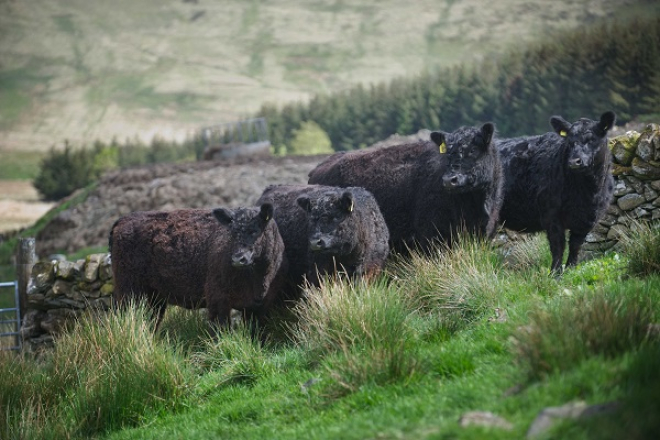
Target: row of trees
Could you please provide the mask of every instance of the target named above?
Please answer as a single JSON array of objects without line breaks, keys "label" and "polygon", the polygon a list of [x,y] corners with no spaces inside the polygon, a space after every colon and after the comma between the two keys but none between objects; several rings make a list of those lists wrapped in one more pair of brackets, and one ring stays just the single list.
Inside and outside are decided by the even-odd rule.
[{"label": "row of trees", "polygon": [[62,148],[51,147],[50,152],[41,160],[39,173],[33,182],[34,187],[38,190],[44,200],[55,201],[67,196],[77,189],[82,188],[99,179],[104,172],[114,169],[145,164],[200,159],[205,145],[200,133],[181,142],[171,141],[156,137],[148,145],[137,139],[132,140],[128,139],[122,144],[115,139],[108,143],[96,140],[91,147],[74,147],[66,140]]},{"label": "row of trees", "polygon": [[292,103],[280,108],[269,104],[263,105],[257,116],[266,117],[269,123],[271,142],[276,146],[290,144],[295,132],[304,122],[314,121],[327,133],[335,150],[349,150],[372,144],[394,133],[409,134],[423,128],[452,130],[461,125],[473,125],[479,122],[494,121],[500,134],[506,136],[541,133],[549,130],[548,119],[553,114],[559,114],[570,120],[585,117],[597,118],[605,110],[615,110],[621,123],[642,115],[660,113],[660,18],[654,17],[621,23],[610,23],[559,35],[553,40],[522,50],[512,52],[498,59],[426,73],[412,79],[396,79],[387,84],[367,86],[360,85],[342,93],[315,96],[309,103]]}]

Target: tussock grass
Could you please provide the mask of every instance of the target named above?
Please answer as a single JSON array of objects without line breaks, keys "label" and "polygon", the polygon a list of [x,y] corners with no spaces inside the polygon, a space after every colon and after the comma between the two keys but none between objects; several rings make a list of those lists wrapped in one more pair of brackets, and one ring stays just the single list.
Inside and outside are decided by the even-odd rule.
[{"label": "tussock grass", "polygon": [[513,334],[513,347],[518,360],[531,380],[539,380],[552,373],[566,371],[591,356],[602,356],[611,358],[644,345],[648,341],[651,325],[657,317],[654,313],[653,303],[658,301],[659,296],[654,287],[639,283],[633,283],[620,288],[613,284],[594,291],[585,291],[575,294],[568,291],[566,296],[556,298],[546,306],[529,311],[529,324],[518,328]]},{"label": "tussock grass", "polygon": [[636,221],[631,226],[629,235],[622,237],[621,241],[623,244],[625,253],[628,257],[628,270],[631,275],[645,276],[660,273],[660,224],[652,224]]},{"label": "tussock grass", "polygon": [[147,416],[163,411],[174,411],[181,407],[190,374],[174,349],[155,341],[152,321],[144,306],[126,308],[120,312],[96,316],[90,313],[81,318],[71,331],[64,334],[57,340],[54,351],[40,362],[29,361],[21,357],[2,363],[3,372],[0,387],[3,396],[8,395],[2,429],[11,438],[59,438],[86,437],[143,422]]},{"label": "tussock grass", "polygon": [[500,299],[507,290],[507,280],[500,275],[501,264],[500,257],[493,247],[484,241],[461,234],[450,249],[440,244],[429,255],[419,252],[413,251],[408,259],[400,258],[392,270],[396,279],[396,284],[404,295],[420,310],[435,315],[449,331],[457,331],[474,321],[481,318],[498,305]]},{"label": "tussock grass", "polygon": [[269,359],[268,354],[260,343],[252,338],[249,325],[240,321],[230,330],[223,331],[215,337],[210,338],[204,341],[202,349],[193,355],[194,360],[200,369],[204,371],[220,370],[222,378],[221,383],[253,383],[260,378],[273,372],[273,366]]},{"label": "tussock grass", "polygon": [[299,320],[291,330],[293,341],[309,354],[310,358],[325,358],[325,366],[338,386],[332,393],[353,392],[366,383],[382,384],[407,379],[413,374],[418,363],[414,342],[414,335],[409,322],[413,310],[412,305],[396,286],[389,284],[382,278],[374,282],[329,280],[318,289],[309,289],[305,299],[294,308]]}]

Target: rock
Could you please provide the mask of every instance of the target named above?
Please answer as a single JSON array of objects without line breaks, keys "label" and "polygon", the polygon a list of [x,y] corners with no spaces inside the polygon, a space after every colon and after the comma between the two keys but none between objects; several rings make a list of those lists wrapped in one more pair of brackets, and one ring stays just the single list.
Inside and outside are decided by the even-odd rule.
[{"label": "rock", "polygon": [[76,318],[79,314],[75,311],[67,308],[61,309],[53,309],[48,311],[45,316],[42,317],[40,324],[41,327],[44,332],[54,336],[69,328],[74,323]]},{"label": "rock", "polygon": [[575,401],[559,407],[549,407],[542,410],[537,416],[531,425],[526,435],[526,438],[535,438],[545,433],[560,420],[565,419],[583,419],[599,415],[609,414],[617,411],[620,405],[616,402],[610,402],[588,406],[584,401]]},{"label": "rock", "polygon": [[624,211],[628,211],[633,209],[639,206],[645,202],[645,200],[643,196],[635,193],[631,193],[624,196],[618,199],[617,200],[617,204],[620,209]]},{"label": "rock", "polygon": [[542,410],[537,416],[528,430],[526,437],[529,438],[534,438],[547,431],[561,419],[576,419],[587,409],[587,404],[583,401],[579,401],[556,407],[549,407]]},{"label": "rock", "polygon": [[637,141],[640,135],[638,132],[630,131],[625,134],[609,139],[608,145],[613,155],[615,161],[619,164],[629,166],[634,156],[637,145]]},{"label": "rock", "polygon": [[55,264],[50,261],[39,261],[32,267],[31,277],[28,289],[28,293],[40,293],[49,288],[54,280],[55,274],[54,270]]},{"label": "rock", "polygon": [[611,228],[607,234],[607,239],[612,240],[619,240],[623,237],[625,237],[629,235],[629,229],[623,225],[617,224]]},{"label": "rock", "polygon": [[618,180],[615,185],[613,195],[618,198],[623,196],[631,193],[635,190],[634,189],[625,183],[627,182],[623,180]]},{"label": "rock", "polygon": [[633,188],[634,192],[641,193],[643,192],[644,188],[644,183],[639,179],[633,176],[625,176],[625,180],[629,186]]},{"label": "rock", "polygon": [[71,296],[73,289],[71,282],[65,281],[61,279],[57,279],[54,283],[52,289],[54,297],[61,296]]},{"label": "rock", "polygon": [[513,425],[507,420],[488,411],[470,411],[460,416],[459,423],[460,427],[477,426],[492,428],[499,428],[507,430],[513,429]]},{"label": "rock", "polygon": [[655,180],[650,182],[651,187],[655,190],[660,191],[660,180]]},{"label": "rock", "polygon": [[660,127],[656,124],[649,124],[641,133],[638,140],[636,153],[644,162],[660,161]]},{"label": "rock", "polygon": [[105,256],[105,254],[92,254],[87,256],[86,261],[85,269],[83,279],[88,282],[93,282],[97,280],[99,272],[99,268],[103,259]]},{"label": "rock", "polygon": [[109,253],[103,257],[99,269],[99,280],[104,281],[111,280],[112,276],[111,257]]},{"label": "rock", "polygon": [[78,266],[76,263],[64,260],[57,263],[55,270],[55,275],[59,278],[67,280],[71,280],[79,275],[79,271]]},{"label": "rock", "polygon": [[660,167],[654,165],[648,162],[644,161],[638,157],[634,157],[632,164],[632,171],[635,176],[641,179],[646,180],[655,180],[660,178]]},{"label": "rock", "polygon": [[612,174],[615,176],[619,176],[626,175],[632,172],[632,167],[628,166],[624,166],[613,162],[612,167]]},{"label": "rock", "polygon": [[588,243],[595,243],[604,241],[608,238],[606,236],[593,231],[586,235],[585,242]]}]

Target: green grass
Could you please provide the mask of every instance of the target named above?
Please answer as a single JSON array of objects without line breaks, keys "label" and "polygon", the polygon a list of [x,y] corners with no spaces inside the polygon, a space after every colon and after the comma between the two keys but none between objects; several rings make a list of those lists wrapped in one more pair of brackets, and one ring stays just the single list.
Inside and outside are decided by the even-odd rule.
[{"label": "green grass", "polygon": [[0,162],[0,178],[4,180],[32,180],[38,175],[40,163],[45,154],[39,151],[4,151],[1,153],[2,159]]},{"label": "green grass", "polygon": [[[138,308],[100,318],[89,316],[56,343],[55,352],[37,361],[28,357],[5,356],[0,359],[0,403],[11,410],[0,414],[0,432],[7,438],[80,438],[88,436],[116,439],[167,438],[302,438],[309,439],[416,438],[499,439],[522,438],[541,409],[580,400],[590,404],[618,402],[615,414],[557,424],[545,438],[647,438],[659,428],[657,417],[660,382],[657,375],[660,341],[656,328],[660,320],[660,275],[632,276],[627,253],[609,254],[567,270],[561,278],[550,276],[545,239],[533,237],[506,250],[463,238],[450,250],[393,262],[383,276],[371,281],[328,280],[321,288],[308,290],[306,300],[296,305],[280,336],[260,345],[239,322],[231,332],[216,335],[201,312],[170,307],[156,338],[146,310]],[[492,412],[510,422],[511,429],[459,426],[460,415],[475,410]],[[628,248],[628,252],[644,253],[649,240],[637,240],[637,249]]]}]

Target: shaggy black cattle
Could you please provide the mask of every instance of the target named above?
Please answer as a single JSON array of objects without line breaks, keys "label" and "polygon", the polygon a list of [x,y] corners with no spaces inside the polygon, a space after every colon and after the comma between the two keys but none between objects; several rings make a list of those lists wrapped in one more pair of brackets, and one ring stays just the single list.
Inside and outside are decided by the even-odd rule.
[{"label": "shaggy black cattle", "polygon": [[314,285],[319,285],[319,276],[330,275],[339,270],[349,276],[363,276],[372,277],[380,272],[389,253],[388,239],[389,235],[385,222],[376,202],[371,194],[362,188],[341,188],[313,185],[270,185],[263,193],[257,203],[272,203],[275,208],[275,220],[284,240],[287,257],[290,263],[288,298],[294,299],[305,279]]},{"label": "shaggy black cattle", "polygon": [[119,219],[110,232],[110,247],[115,288],[114,297],[119,305],[132,297],[137,300],[144,298],[155,311],[158,325],[168,304],[189,308],[207,307],[209,319],[224,327],[228,324],[231,309],[243,310],[246,318],[262,319],[284,282],[288,265],[284,252],[284,244],[274,221],[272,204],[263,204],[260,208],[218,209],[185,209],[166,212],[135,212]]},{"label": "shaggy black cattle", "polygon": [[611,172],[611,154],[607,145],[607,132],[615,123],[615,113],[605,112],[598,121],[581,119],[572,124],[557,116],[551,117],[550,122],[555,131],[538,136],[496,140],[505,172],[504,201],[500,217],[505,227],[518,231],[534,232],[546,231],[552,255],[552,271],[560,272],[566,243],[565,231],[570,229],[569,250],[566,266],[574,266],[577,262],[580,249],[587,235],[601,217],[611,201],[614,184]]},{"label": "shaggy black cattle", "polygon": [[363,187],[372,193],[376,199],[389,229],[392,249],[405,253],[411,247],[419,246],[426,251],[434,240],[450,242],[452,236],[461,230],[492,237],[496,230],[502,194],[502,172],[498,156],[492,142],[494,127],[492,123],[487,123],[480,127],[463,127],[453,132],[431,132],[431,140],[382,148],[337,153],[318,165],[309,175],[309,183],[346,187],[351,186]]}]

